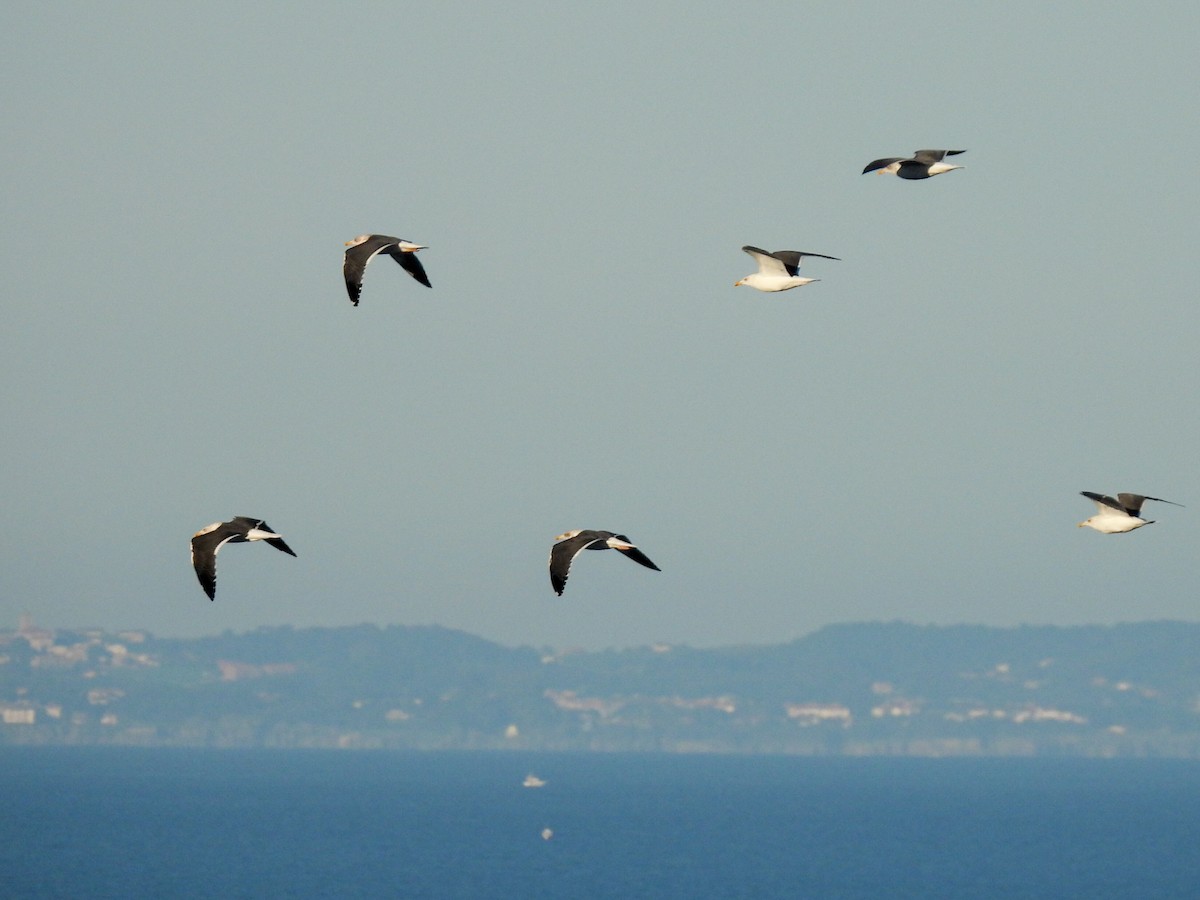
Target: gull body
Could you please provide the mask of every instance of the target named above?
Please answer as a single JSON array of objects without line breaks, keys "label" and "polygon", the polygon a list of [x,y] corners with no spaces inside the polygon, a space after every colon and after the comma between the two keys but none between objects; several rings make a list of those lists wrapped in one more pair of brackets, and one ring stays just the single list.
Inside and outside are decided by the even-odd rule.
[{"label": "gull body", "polygon": [[197,577],[210,600],[215,599],[216,579],[216,557],[221,547],[228,543],[264,541],[279,550],[295,557],[296,555],[284,541],[281,535],[274,533],[263,519],[239,516],[225,522],[212,523],[194,534],[191,540],[191,551],[192,561]]},{"label": "gull body", "polygon": [[551,550],[549,562],[550,580],[557,595],[562,595],[573,560],[583,549],[594,550],[616,549],[628,558],[646,567],[658,571],[662,571],[625,536],[608,531],[586,530],[572,530],[557,536]]},{"label": "gull body", "polygon": [[946,156],[957,155],[967,151],[961,150],[924,149],[916,151],[911,158],[883,158],[872,161],[863,170],[863,174],[874,171],[879,174],[894,174],[906,180],[921,180],[956,169],[961,169],[966,167],[943,162]]},{"label": "gull body", "polygon": [[1079,523],[1077,527],[1088,527],[1105,534],[1126,533],[1148,524],[1153,524],[1154,520],[1147,520],[1141,517],[1140,513],[1143,502],[1149,500],[1181,506],[1180,504],[1153,497],[1128,493],[1118,493],[1116,498],[1084,490],[1082,495],[1094,501],[1097,507],[1097,514]]},{"label": "gull body", "polygon": [[365,267],[379,252],[389,255],[417,281],[427,287],[432,287],[422,264],[415,254],[426,247],[403,239],[377,234],[363,234],[345,243],[344,279],[351,302],[358,306]]},{"label": "gull body", "polygon": [[771,252],[747,245],[741,248],[758,263],[758,271],[735,282],[734,286],[749,286],[764,292],[777,292],[791,289],[820,280],[808,278],[799,275],[801,260],[805,257],[815,257],[838,260],[838,258],[815,253],[788,250]]}]

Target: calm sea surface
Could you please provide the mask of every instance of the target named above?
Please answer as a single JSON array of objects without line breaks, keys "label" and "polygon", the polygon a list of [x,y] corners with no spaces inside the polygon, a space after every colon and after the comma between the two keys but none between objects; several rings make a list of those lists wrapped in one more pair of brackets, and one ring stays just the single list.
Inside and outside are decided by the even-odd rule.
[{"label": "calm sea surface", "polygon": [[[173,750],[65,748],[0,748],[0,895],[16,898],[164,897],[783,898],[1097,898],[1200,897],[1200,764],[1179,761],[831,759],[687,756]],[[540,790],[521,787],[531,771],[548,782]]]}]

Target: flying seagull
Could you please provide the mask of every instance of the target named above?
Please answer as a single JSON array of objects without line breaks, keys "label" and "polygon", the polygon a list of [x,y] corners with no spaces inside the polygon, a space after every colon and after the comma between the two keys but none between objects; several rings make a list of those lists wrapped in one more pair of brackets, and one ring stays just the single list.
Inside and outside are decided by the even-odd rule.
[{"label": "flying seagull", "polygon": [[588,530],[573,530],[557,536],[551,550],[549,562],[550,580],[557,595],[562,595],[573,560],[583,549],[594,550],[616,549],[628,558],[646,567],[658,571],[662,571],[625,536],[608,531]]},{"label": "flying seagull", "polygon": [[216,579],[216,557],[220,548],[228,542],[237,543],[264,540],[275,548],[291,555],[296,556],[279,534],[274,533],[263,519],[238,516],[227,522],[218,522],[207,526],[196,533],[191,540],[192,562],[201,585],[211,600],[215,599]]},{"label": "flying seagull", "polygon": [[1082,495],[1094,501],[1098,510],[1097,514],[1078,524],[1078,528],[1086,526],[1104,534],[1126,533],[1147,524],[1152,524],[1154,520],[1146,520],[1140,517],[1141,506],[1145,500],[1168,503],[1172,505],[1181,506],[1183,505],[1158,498],[1128,493],[1119,493],[1116,498],[1084,490]]},{"label": "flying seagull", "polygon": [[801,286],[819,280],[802,277],[798,275],[802,257],[818,257],[834,260],[838,258],[815,253],[794,251],[782,251],[770,252],[748,245],[741,247],[743,251],[752,256],[758,264],[758,271],[735,282],[734,286],[746,285],[767,292],[777,292]]},{"label": "flying seagull", "polygon": [[895,174],[904,179],[917,180],[928,178],[948,171],[966,167],[942,162],[946,157],[967,152],[963,150],[924,149],[916,151],[912,158],[885,158],[874,160],[864,168],[863,173],[876,171],[880,174]]},{"label": "flying seagull", "polygon": [[403,239],[377,234],[363,234],[344,244],[350,249],[345,250],[344,276],[349,297],[354,305],[358,306],[365,267],[373,257],[382,252],[389,255],[417,281],[427,287],[432,287],[421,263],[414,253],[426,248]]}]

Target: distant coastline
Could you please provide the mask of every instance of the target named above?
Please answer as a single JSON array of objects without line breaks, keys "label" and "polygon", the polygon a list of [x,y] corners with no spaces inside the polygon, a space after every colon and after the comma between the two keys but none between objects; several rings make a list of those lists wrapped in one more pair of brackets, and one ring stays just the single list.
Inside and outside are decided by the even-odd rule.
[{"label": "distant coastline", "polygon": [[1071,756],[1200,758],[1200,624],[1172,622],[1066,627],[919,626],[900,622],[835,625],[784,645],[704,649],[663,645],[616,651],[589,652],[505,647],[462,632],[438,627],[273,628],[194,639],[157,638],[147,632],[40,628],[26,616],[15,630],[0,630],[0,744],[339,748],[781,754],[835,756]]}]

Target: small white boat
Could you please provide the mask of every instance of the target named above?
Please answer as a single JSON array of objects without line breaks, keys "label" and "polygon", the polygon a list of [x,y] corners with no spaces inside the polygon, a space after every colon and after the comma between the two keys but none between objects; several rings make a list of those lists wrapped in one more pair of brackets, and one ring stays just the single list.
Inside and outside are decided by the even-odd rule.
[{"label": "small white boat", "polygon": [[523,782],[523,786],[527,788],[538,788],[542,787],[548,782],[531,773],[526,776]]}]

